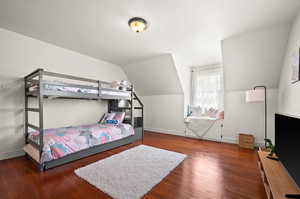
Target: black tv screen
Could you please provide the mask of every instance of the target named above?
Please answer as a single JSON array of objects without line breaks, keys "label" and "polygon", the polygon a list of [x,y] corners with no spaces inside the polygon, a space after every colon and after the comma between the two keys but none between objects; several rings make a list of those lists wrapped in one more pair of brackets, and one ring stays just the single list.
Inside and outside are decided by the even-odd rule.
[{"label": "black tv screen", "polygon": [[295,117],[288,116],[279,114],[275,114],[275,148],[276,154],[281,162],[294,180],[296,184],[300,187],[300,119]]}]

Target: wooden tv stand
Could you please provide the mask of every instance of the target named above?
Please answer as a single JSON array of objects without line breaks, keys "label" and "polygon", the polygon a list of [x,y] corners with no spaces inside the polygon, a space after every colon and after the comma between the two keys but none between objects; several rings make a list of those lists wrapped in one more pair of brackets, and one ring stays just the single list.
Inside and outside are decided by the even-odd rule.
[{"label": "wooden tv stand", "polygon": [[300,190],[297,187],[297,186],[291,178],[286,170],[280,161],[279,161],[274,160],[266,158],[269,152],[262,151],[261,148],[258,152],[258,166],[260,170],[262,178],[265,188],[268,199],[286,199],[285,194],[300,194]]}]

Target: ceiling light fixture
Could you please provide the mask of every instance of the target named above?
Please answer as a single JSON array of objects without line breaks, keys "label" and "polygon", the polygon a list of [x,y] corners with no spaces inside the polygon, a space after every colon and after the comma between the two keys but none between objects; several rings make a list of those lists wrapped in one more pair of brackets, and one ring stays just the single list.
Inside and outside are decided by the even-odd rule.
[{"label": "ceiling light fixture", "polygon": [[147,29],[147,21],[145,19],[138,17],[133,17],[135,18],[131,18],[128,22],[129,27],[133,30],[131,31],[138,32],[136,33],[141,32],[142,32]]}]

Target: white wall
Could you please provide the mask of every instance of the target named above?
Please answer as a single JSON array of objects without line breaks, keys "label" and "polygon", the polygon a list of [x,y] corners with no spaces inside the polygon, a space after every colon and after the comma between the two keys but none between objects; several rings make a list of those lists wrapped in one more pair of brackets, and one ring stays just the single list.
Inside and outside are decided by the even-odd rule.
[{"label": "white wall", "polygon": [[141,99],[145,106],[145,129],[152,131],[172,134],[177,135],[184,135],[183,111],[184,111],[183,103],[184,99],[182,94],[178,95],[160,95],[146,96],[142,96]]},{"label": "white wall", "polygon": [[278,112],[280,113],[298,116],[300,116],[300,82],[294,83],[296,84],[291,84],[292,71],[291,60],[292,56],[295,54],[297,55],[299,50],[300,42],[300,12],[299,12],[293,23],[289,38],[287,49],[285,54],[285,58],[282,69],[281,73],[279,86],[278,103]]},{"label": "white wall", "polygon": [[[0,106],[0,159],[6,158],[22,154],[22,148],[24,144],[24,130],[23,126],[24,120],[24,96],[23,77],[38,68],[44,68],[45,70],[107,81],[127,79],[125,74],[120,67],[103,61],[99,60],[68,50],[31,38],[12,32],[0,28]],[[75,100],[46,100],[45,107],[45,127],[59,127],[69,125],[87,124],[96,122],[107,107],[106,103],[99,101]]]},{"label": "white wall", "polygon": [[172,55],[174,61],[174,65],[177,71],[177,74],[179,78],[183,90],[184,100],[184,105],[183,103],[184,109],[184,116],[186,116],[187,112],[187,107],[190,103],[191,91],[191,71],[190,67],[188,67],[182,64],[180,60],[179,61],[175,55]]},{"label": "white wall", "polygon": [[280,25],[267,27],[256,30],[231,37],[222,41],[222,45],[224,66],[225,88],[227,90],[242,90],[253,87],[255,85],[265,85],[269,88],[278,88],[280,72],[290,29],[290,24],[284,24]]},{"label": "white wall", "polygon": [[245,91],[251,89],[255,86],[259,85],[263,85],[267,86],[268,90],[267,100],[268,104],[268,138],[274,138],[274,114],[276,111],[278,89],[278,83],[280,74],[280,70],[287,42],[290,27],[289,23],[275,26],[267,27],[228,38],[222,41],[225,89],[225,115],[223,135],[225,141],[233,142],[237,142],[238,132],[249,133],[254,135],[258,144],[263,144],[264,129],[263,104],[245,104]]},{"label": "white wall", "polygon": [[135,86],[136,90],[145,106],[145,129],[147,130],[178,135],[184,135],[184,125],[183,121],[184,113],[184,88],[183,83],[185,76],[183,78],[181,71],[182,69],[175,65],[175,61],[173,55],[169,54],[165,54],[128,64],[123,67],[130,80]]},{"label": "white wall", "polygon": [[[238,143],[238,133],[249,133],[254,135],[256,140],[256,144],[262,145],[264,142],[264,103],[245,103],[245,91],[227,91],[225,95],[225,115],[223,133],[223,142]],[[274,139],[274,115],[276,111],[277,105],[277,97],[278,89],[274,88],[275,89],[267,89],[267,98],[268,106],[267,116],[268,138]]]}]

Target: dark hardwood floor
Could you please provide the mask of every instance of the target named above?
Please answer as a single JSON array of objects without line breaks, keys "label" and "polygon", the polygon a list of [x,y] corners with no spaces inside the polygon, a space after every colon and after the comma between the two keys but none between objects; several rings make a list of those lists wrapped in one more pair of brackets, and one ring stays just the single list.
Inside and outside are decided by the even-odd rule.
[{"label": "dark hardwood floor", "polygon": [[[160,148],[187,154],[187,158],[165,178],[146,195],[145,194],[144,199],[229,199],[266,199],[264,189],[256,163],[256,155],[254,151],[242,149],[235,145],[192,139],[169,135],[147,132],[145,135],[144,144]],[[78,168],[120,152],[142,143],[140,141],[135,143],[124,146],[86,158],[43,172],[39,172],[33,164],[24,157],[0,161],[0,199],[72,199],[105,199],[110,197],[78,177],[73,173],[74,169]]]}]

